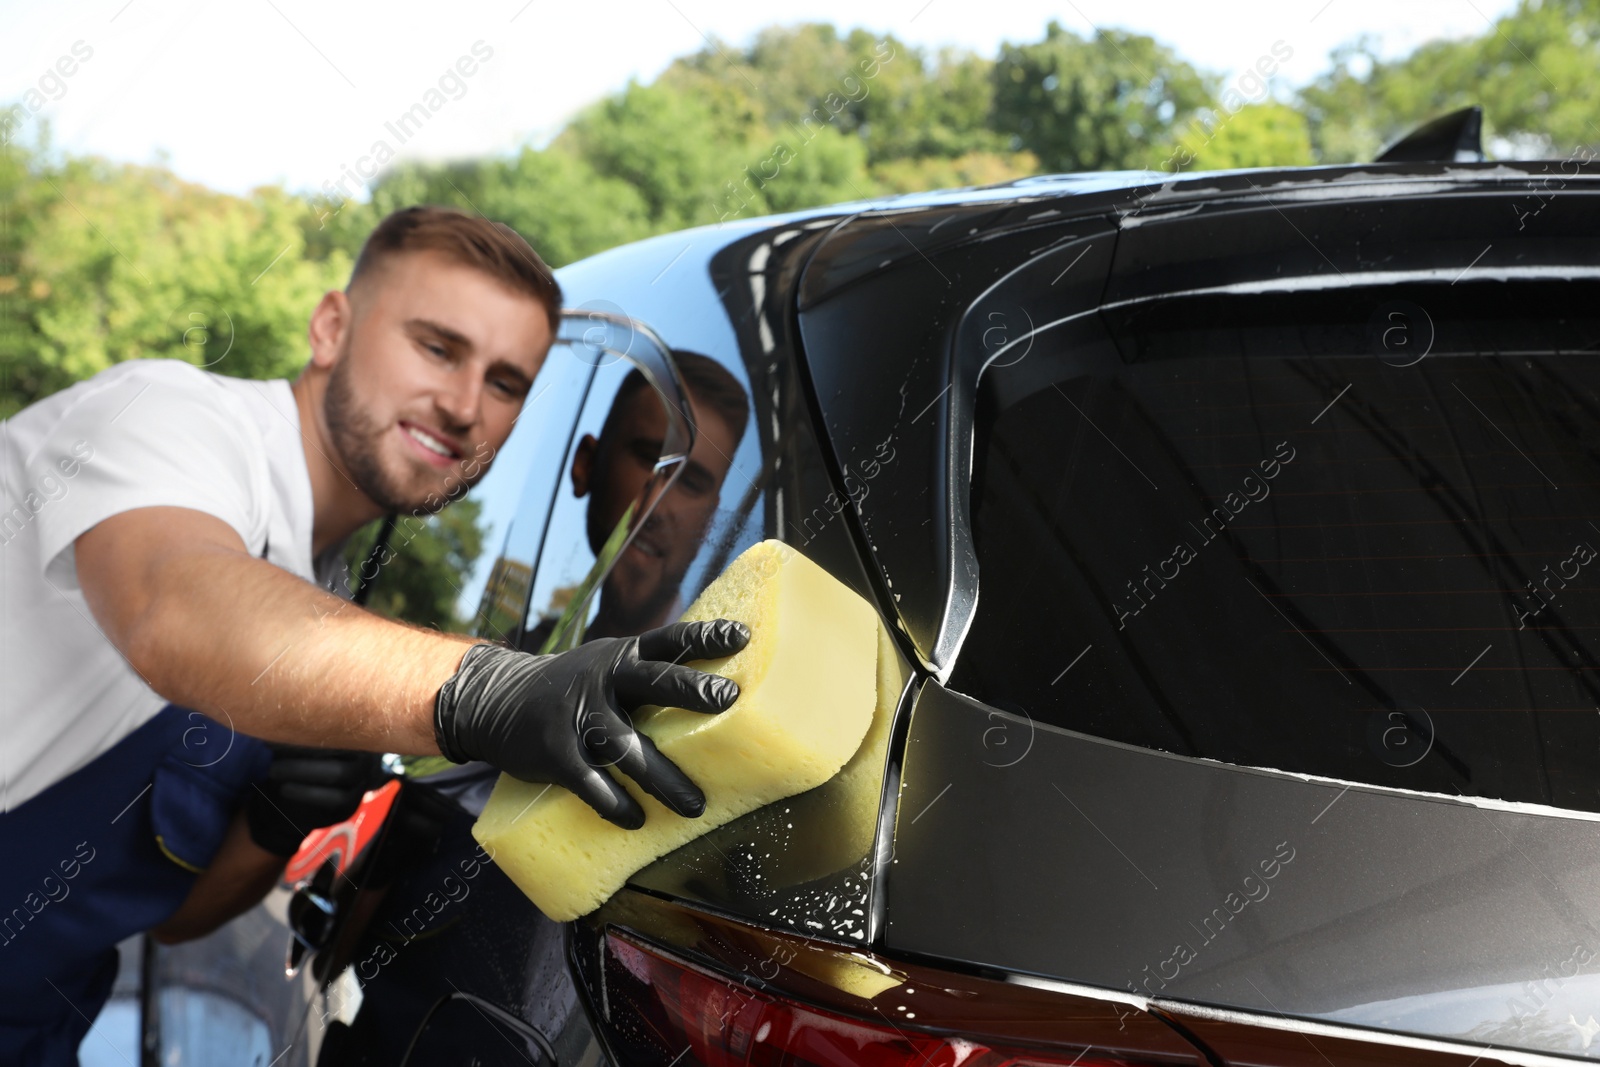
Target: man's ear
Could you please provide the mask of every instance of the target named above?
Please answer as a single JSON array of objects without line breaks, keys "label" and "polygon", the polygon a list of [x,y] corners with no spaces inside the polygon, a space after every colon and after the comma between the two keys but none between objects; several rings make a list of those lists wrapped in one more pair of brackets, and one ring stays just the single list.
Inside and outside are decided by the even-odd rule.
[{"label": "man's ear", "polygon": [[599,443],[593,434],[585,434],[579,441],[575,450],[571,468],[571,478],[575,497],[580,498],[588,494],[590,487],[590,479]]},{"label": "man's ear", "polygon": [[312,365],[322,370],[330,370],[337,361],[351,324],[352,310],[349,298],[345,292],[331,289],[325,293],[310,317],[308,332]]}]

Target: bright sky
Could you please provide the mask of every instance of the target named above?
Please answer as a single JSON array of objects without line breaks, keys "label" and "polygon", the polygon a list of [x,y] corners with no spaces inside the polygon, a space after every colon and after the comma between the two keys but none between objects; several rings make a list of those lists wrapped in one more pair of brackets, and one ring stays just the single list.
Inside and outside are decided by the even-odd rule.
[{"label": "bright sky", "polygon": [[[991,56],[1000,42],[1037,40],[1052,16],[1077,33],[1113,26],[1151,34],[1202,67],[1237,75],[1280,40],[1294,52],[1277,79],[1279,89],[1305,83],[1324,69],[1331,49],[1362,34],[1374,34],[1384,54],[1401,53],[1429,38],[1482,33],[1514,0],[1229,0],[1199,5],[1189,0],[990,0],[776,0],[598,0],[561,4],[543,0],[495,0],[491,2],[348,4],[314,0],[88,0],[79,3],[0,0],[0,102],[29,101],[30,119],[48,118],[58,148],[134,162],[164,162],[185,178],[237,193],[271,181],[314,190],[365,155],[381,137],[406,155],[437,158],[487,154],[549,139],[576,109],[624,85],[630,76],[648,82],[675,56],[694,51],[710,36],[739,45],[768,23],[818,20],[897,36],[919,46],[960,45]],[[437,88],[444,76],[444,102],[404,145],[385,127]]]}]

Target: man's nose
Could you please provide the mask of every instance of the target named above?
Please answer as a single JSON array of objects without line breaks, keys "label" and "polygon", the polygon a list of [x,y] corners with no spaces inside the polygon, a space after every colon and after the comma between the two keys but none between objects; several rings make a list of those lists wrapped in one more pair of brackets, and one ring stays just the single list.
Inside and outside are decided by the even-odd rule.
[{"label": "man's nose", "polygon": [[481,381],[465,375],[451,377],[435,395],[436,405],[445,416],[449,424],[445,429],[460,434],[478,423],[483,389]]}]

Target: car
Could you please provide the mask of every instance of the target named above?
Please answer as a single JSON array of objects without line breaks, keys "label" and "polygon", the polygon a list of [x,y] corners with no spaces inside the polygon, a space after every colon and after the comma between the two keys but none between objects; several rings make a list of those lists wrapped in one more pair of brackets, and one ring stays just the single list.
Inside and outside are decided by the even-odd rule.
[{"label": "car", "polygon": [[535,652],[667,622],[747,546],[779,538],[868,600],[880,614],[879,711],[861,749],[829,783],[722,825],[644,868],[596,912],[567,924],[545,919],[469,835],[496,776],[488,767],[414,763],[350,825],[313,839],[263,906],[202,942],[144,950],[146,1063],[732,1065],[1523,1065],[1600,1059],[1600,169],[1583,159],[1484,162],[1471,111],[1428,126],[1371,164],[1179,175],[1150,172],[1059,175],[742,220],[642,240],[559,271],[572,311],[513,436],[472,494],[487,539],[461,597],[483,634]]}]

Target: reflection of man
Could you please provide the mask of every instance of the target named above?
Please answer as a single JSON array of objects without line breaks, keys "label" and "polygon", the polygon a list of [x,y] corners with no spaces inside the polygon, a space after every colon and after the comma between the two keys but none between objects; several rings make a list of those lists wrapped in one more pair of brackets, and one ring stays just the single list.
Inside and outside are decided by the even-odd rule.
[{"label": "reflection of man", "polygon": [[[682,375],[698,431],[692,451],[673,488],[658,503],[604,582],[597,616],[586,631],[586,638],[633,636],[665,623],[718,505],[722,485],[744,431],[749,409],[747,394],[738,380],[715,360],[693,352],[677,351],[672,353]],[[576,448],[570,473],[575,497],[590,496],[586,519],[586,534],[590,550],[597,555],[630,504],[639,498],[660,454],[667,425],[662,401],[636,369],[623,380],[598,437],[585,434]]]}]

